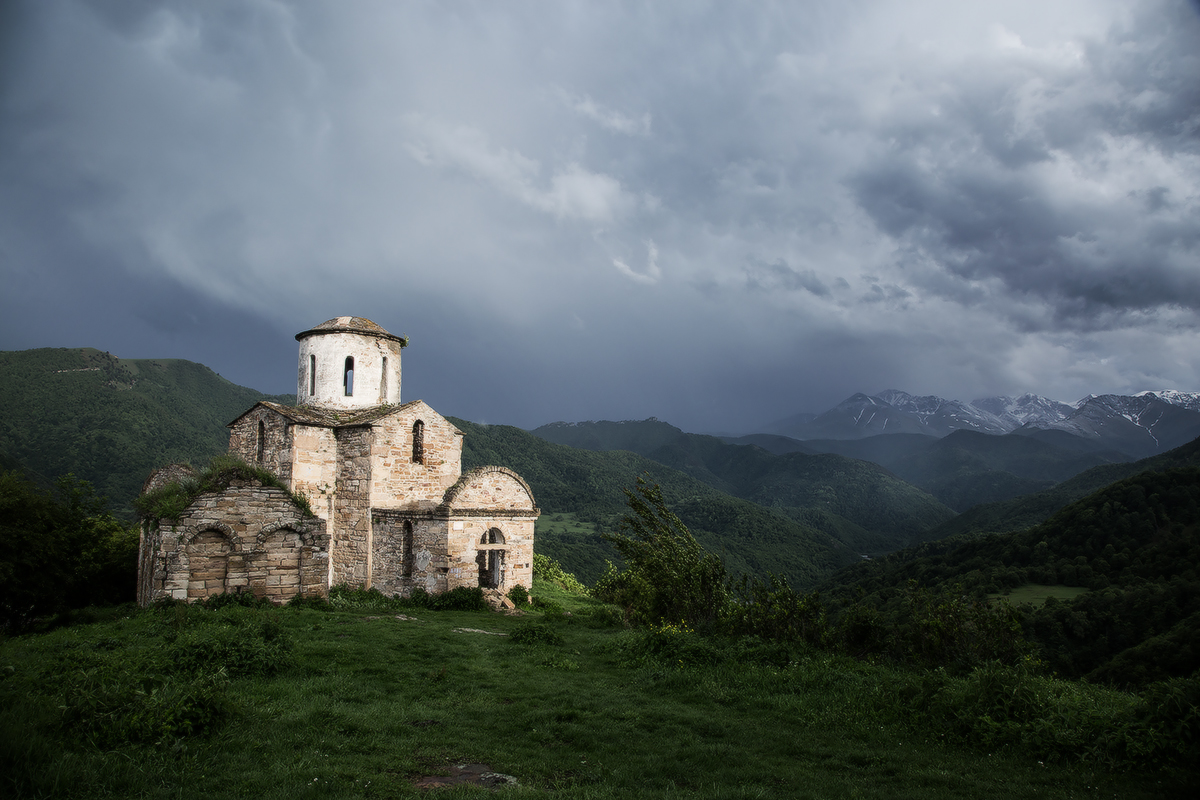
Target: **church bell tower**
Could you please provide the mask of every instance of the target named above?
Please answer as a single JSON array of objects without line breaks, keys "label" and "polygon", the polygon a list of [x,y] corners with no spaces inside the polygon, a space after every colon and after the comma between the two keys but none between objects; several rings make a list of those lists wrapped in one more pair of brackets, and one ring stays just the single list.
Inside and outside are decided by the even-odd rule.
[{"label": "church bell tower", "polygon": [[365,318],[345,316],[332,319],[296,335],[299,346],[297,405],[333,410],[359,410],[387,404],[399,404],[401,391],[401,351],[407,344],[406,338],[391,334],[377,324]]}]

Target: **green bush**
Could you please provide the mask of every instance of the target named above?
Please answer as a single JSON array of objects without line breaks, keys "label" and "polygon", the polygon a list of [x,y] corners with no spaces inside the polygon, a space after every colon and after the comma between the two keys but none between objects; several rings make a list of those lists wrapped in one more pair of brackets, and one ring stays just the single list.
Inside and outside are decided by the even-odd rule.
[{"label": "green bush", "polygon": [[482,588],[477,587],[457,587],[447,592],[427,596],[427,608],[434,610],[471,611],[487,611],[489,607],[484,597]]},{"label": "green bush", "polygon": [[195,604],[210,610],[216,610],[229,607],[256,608],[271,608],[275,607],[273,602],[267,598],[257,596],[249,592],[239,592],[233,593],[227,592],[208,597]]},{"label": "green bush", "polygon": [[232,714],[232,707],[226,695],[228,678],[221,672],[178,678],[156,675],[142,675],[114,669],[96,669],[71,674],[65,678],[61,693],[61,726],[102,748],[134,743],[170,741],[206,732]]},{"label": "green bush", "polygon": [[634,621],[645,624],[678,624],[712,631],[727,609],[730,599],[727,573],[721,560],[700,545],[680,519],[667,508],[661,489],[639,477],[634,490],[625,490],[630,513],[625,516],[618,533],[604,535],[624,558],[628,567],[621,573],[610,567],[597,583],[593,594],[600,599],[624,607]]},{"label": "green bush", "polygon": [[542,554],[535,553],[533,559],[533,572],[534,576],[555,584],[566,591],[581,595],[587,595],[589,590],[572,574],[565,571],[559,562],[554,559]]},{"label": "green bush", "polygon": [[507,594],[508,599],[516,606],[519,607],[529,604],[529,593],[527,588],[523,585],[517,584],[511,588]]},{"label": "green bush", "polygon": [[739,584],[736,591],[738,602],[732,606],[726,621],[727,630],[736,635],[749,635],[777,641],[797,641],[819,646],[828,645],[832,639],[825,609],[818,594],[802,595],[793,591],[784,579],[771,575],[767,581],[745,578]]},{"label": "green bush", "polygon": [[562,605],[552,600],[546,599],[540,596],[534,596],[531,601],[533,608],[546,613],[556,613],[560,614],[564,611]]},{"label": "green bush", "polygon": [[332,607],[327,598],[313,594],[306,594],[304,595],[297,595],[290,599],[285,605],[290,608],[305,609],[309,609],[321,611],[329,611]]},{"label": "green bush", "polygon": [[1186,678],[1177,678],[1151,684],[1143,694],[1137,706],[1130,711],[1127,722],[1132,735],[1120,739],[1114,745],[1125,761],[1131,764],[1149,764],[1185,767],[1200,764],[1200,674]]},{"label": "green bush", "polygon": [[221,626],[210,624],[190,626],[173,636],[167,651],[168,670],[177,674],[207,674],[220,672],[231,677],[274,675],[292,664],[291,644],[276,622],[267,620],[256,629],[249,626]]},{"label": "green bush", "polygon": [[107,511],[107,501],[95,493],[91,485],[68,474],[58,479],[53,493],[40,490],[18,471],[0,471],[0,539],[5,545],[0,551],[0,629],[22,630],[39,621],[73,608],[133,601],[136,588],[138,532],[117,520]]},{"label": "green bush", "polygon": [[414,588],[408,598],[396,596],[388,598],[376,589],[352,589],[344,585],[339,585],[332,588],[329,595],[329,607],[334,609],[387,610],[422,608],[433,610],[483,611],[490,609],[479,587],[457,587],[447,592],[432,595],[420,587]]},{"label": "green bush", "polygon": [[610,605],[595,607],[583,616],[583,620],[592,628],[606,628],[619,627],[625,625],[625,615],[620,609]]},{"label": "green bush", "polygon": [[536,644],[561,645],[564,641],[562,635],[544,623],[525,622],[515,628],[510,634],[510,640],[519,644]]}]

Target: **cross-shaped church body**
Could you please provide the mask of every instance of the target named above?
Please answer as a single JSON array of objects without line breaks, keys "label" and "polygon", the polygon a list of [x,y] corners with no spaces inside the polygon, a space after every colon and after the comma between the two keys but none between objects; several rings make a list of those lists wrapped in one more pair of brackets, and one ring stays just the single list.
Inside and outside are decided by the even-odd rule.
[{"label": "cross-shaped church body", "polygon": [[[338,317],[296,335],[299,353],[296,407],[261,401],[231,423],[229,453],[271,472],[294,493],[306,496],[316,517],[306,517],[285,491],[250,480],[233,480],[221,491],[199,495],[179,518],[144,527],[139,565],[139,602],[146,604],[165,598],[196,600],[225,592],[250,592],[281,603],[297,595],[325,595],[338,584],[407,596],[417,587],[431,593],[476,586],[506,592],[517,584],[531,588],[534,528],[539,513],[528,485],[519,475],[504,467],[483,467],[461,474],[463,433],[421,400],[401,403],[401,352],[408,342],[362,317]],[[181,468],[171,466],[150,476],[146,491],[180,476]]]}]

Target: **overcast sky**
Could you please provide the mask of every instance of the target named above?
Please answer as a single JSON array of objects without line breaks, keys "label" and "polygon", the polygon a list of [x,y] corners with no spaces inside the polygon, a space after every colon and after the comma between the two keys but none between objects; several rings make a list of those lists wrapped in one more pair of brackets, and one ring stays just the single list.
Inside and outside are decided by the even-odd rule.
[{"label": "overcast sky", "polygon": [[412,340],[404,356],[403,400],[424,399],[444,414],[529,427],[559,420],[660,418],[689,430],[741,432],[801,411],[823,411],[851,394],[892,388],[959,399],[1032,392],[1071,402],[1091,393],[1200,388],[1200,5],[1186,0],[928,0],[805,2],[369,2],[33,0],[0,5],[0,350],[93,346],[127,358],[174,357],[200,361],[234,382],[270,393],[295,391],[296,333],[337,315],[362,315]]}]

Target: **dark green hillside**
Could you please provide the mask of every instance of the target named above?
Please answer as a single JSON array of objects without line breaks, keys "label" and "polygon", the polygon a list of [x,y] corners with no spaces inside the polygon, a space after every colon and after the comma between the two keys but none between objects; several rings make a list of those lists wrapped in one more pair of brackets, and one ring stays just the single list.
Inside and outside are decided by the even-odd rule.
[{"label": "dark green hillside", "polygon": [[1026,614],[1027,633],[1041,648],[1043,658],[1061,674],[1121,684],[1141,684],[1169,677],[1189,675],[1200,666],[1200,474],[1200,467],[1183,467],[1143,473],[1113,484],[1063,509],[1041,525],[1019,533],[936,542],[843,570],[825,585],[826,595],[848,599],[865,592],[870,602],[885,608],[898,599],[910,580],[927,587],[959,586],[970,594],[1004,593],[1028,584],[1075,586],[1091,590],[1069,601],[1050,601]]},{"label": "dark green hillside", "polygon": [[628,450],[687,474],[716,489],[779,511],[811,525],[816,518],[825,520],[822,529],[831,532],[836,525],[841,540],[857,552],[888,552],[920,538],[924,531],[952,517],[953,511],[875,464],[835,455],[810,455],[799,451],[776,455],[756,446],[730,444],[716,437],[687,433],[655,419],[641,422],[594,422],[546,426],[533,432],[537,436],[572,446]]},{"label": "dark green hillside", "polygon": [[937,437],[927,434],[904,433],[900,434],[881,434],[853,440],[843,440],[829,439],[804,441],[804,445],[817,453],[830,453],[873,462],[886,467],[902,459],[925,451],[939,441]]},{"label": "dark green hillside", "polygon": [[89,348],[0,352],[0,454],[21,464],[31,476],[43,483],[69,472],[92,483],[99,493],[108,497],[119,514],[130,516],[132,502],[152,468],[176,461],[202,462],[228,448],[227,423],[261,399],[294,401],[293,396],[273,397],[233,384],[202,365],[182,360],[129,360]]},{"label": "dark green hillside", "polygon": [[793,452],[812,453],[819,452],[808,447],[807,443],[778,434],[764,434],[760,433],[738,437],[720,436],[721,440],[728,444],[739,445],[754,445],[777,455]]},{"label": "dark green hillside", "polygon": [[1091,468],[1059,484],[1048,490],[1006,501],[976,506],[928,531],[923,538],[930,541],[956,536],[1022,530],[1044,521],[1061,508],[1115,482],[1147,470],[1161,470],[1174,467],[1200,466],[1200,439],[1162,454],[1130,463],[1107,464]]},{"label": "dark green hillside", "polygon": [[[706,548],[721,555],[732,572],[762,574],[771,572],[787,576],[794,585],[810,586],[823,574],[856,558],[854,551],[838,542],[833,534],[846,530],[843,522],[832,531],[820,531],[809,526],[829,521],[815,515],[812,522],[801,524],[755,504],[723,494],[691,476],[627,451],[597,452],[550,443],[516,427],[480,425],[451,418],[464,433],[463,469],[488,464],[507,466],[521,474],[530,485],[543,514],[572,512],[577,519],[597,524],[601,530],[612,530],[626,509],[624,489],[631,487],[638,476],[646,473],[662,487],[666,499]],[[615,552],[596,535],[587,541],[575,535],[565,542],[553,536],[539,538],[538,550],[558,560],[586,580],[594,580],[593,569],[605,557],[616,560]]]},{"label": "dark green hillside", "polygon": [[1076,449],[1030,437],[1012,434],[999,436],[961,429],[935,442],[921,452],[897,459],[885,465],[903,479],[927,491],[958,512],[978,504],[1001,501],[1045,490],[1089,468],[1105,464],[1131,461],[1125,454],[1112,451],[1080,452]]}]

